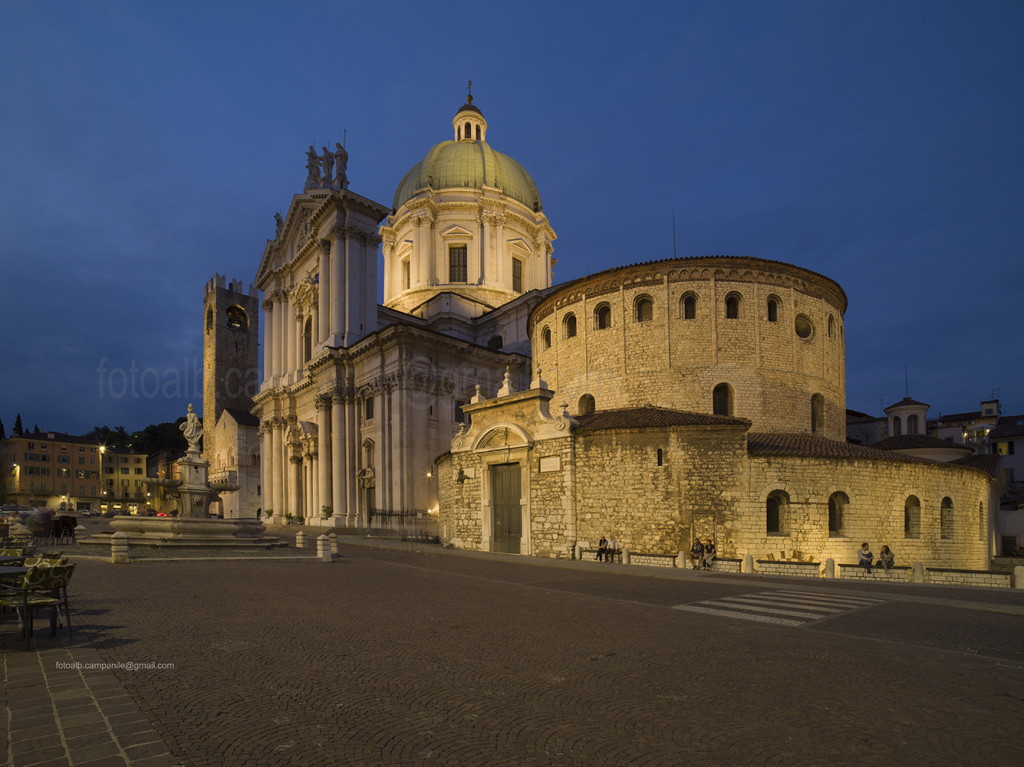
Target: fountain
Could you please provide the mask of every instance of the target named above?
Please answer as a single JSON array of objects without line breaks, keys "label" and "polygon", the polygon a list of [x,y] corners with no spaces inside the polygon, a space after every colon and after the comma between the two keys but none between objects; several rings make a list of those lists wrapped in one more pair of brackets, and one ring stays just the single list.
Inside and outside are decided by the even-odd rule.
[{"label": "fountain", "polygon": [[[237,490],[238,486],[223,481],[210,483],[208,479],[209,461],[202,459],[199,448],[203,428],[190,403],[186,421],[180,425],[188,444],[186,455],[177,461],[180,479],[152,478],[146,480],[150,486],[166,488],[168,497],[176,502],[179,508],[177,516],[157,517],[122,516],[111,519],[110,525],[115,533],[126,533],[130,546],[188,549],[266,549],[287,544],[272,537],[264,537],[265,526],[256,519],[222,519],[210,517],[209,510],[211,502],[217,500],[220,492]],[[99,533],[79,542],[84,545],[110,545],[113,533]]]}]

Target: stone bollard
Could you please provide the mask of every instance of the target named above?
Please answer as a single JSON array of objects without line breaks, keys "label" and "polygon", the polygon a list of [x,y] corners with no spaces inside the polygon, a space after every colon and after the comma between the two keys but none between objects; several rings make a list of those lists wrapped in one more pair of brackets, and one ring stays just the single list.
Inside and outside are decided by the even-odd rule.
[{"label": "stone bollard", "polygon": [[129,543],[127,534],[123,532],[116,532],[111,537],[111,562],[114,564],[126,564],[130,563],[129,552]]},{"label": "stone bollard", "polygon": [[686,553],[680,550],[676,559],[675,566],[680,569],[684,569],[686,564]]},{"label": "stone bollard", "polygon": [[583,548],[581,544],[577,543],[574,549],[574,558],[578,561],[583,560]]},{"label": "stone bollard", "polygon": [[621,553],[622,559],[622,564],[626,565],[630,564],[630,552],[628,548],[623,548]]},{"label": "stone bollard", "polygon": [[754,574],[753,556],[748,554],[744,558],[743,560],[741,572],[745,574]]},{"label": "stone bollard", "polygon": [[1024,566],[1015,566],[1013,573],[1013,587],[1019,589],[1024,589]]},{"label": "stone bollard", "polygon": [[297,548],[305,548],[306,542],[306,535],[303,531],[299,531],[296,535],[295,540],[295,544]]},{"label": "stone bollard", "polygon": [[317,555],[319,559],[324,562],[331,562],[331,554],[329,548],[329,542],[327,536],[322,533],[317,539]]},{"label": "stone bollard", "polygon": [[331,533],[328,535],[330,552],[333,554],[339,554],[338,547],[337,537],[335,533]]},{"label": "stone bollard", "polygon": [[923,563],[914,561],[912,571],[912,582],[917,583],[925,583],[925,576]]},{"label": "stone bollard", "polygon": [[833,558],[827,558],[825,562],[824,578],[828,580],[832,580],[836,578],[835,571],[835,562]]}]

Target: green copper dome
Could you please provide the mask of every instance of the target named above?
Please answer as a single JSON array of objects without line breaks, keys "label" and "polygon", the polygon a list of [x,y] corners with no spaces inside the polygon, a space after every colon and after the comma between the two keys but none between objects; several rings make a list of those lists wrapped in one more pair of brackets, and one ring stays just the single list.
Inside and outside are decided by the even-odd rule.
[{"label": "green copper dome", "polygon": [[541,199],[535,183],[522,166],[511,158],[494,150],[484,140],[445,141],[434,146],[427,154],[425,158],[410,169],[400,183],[394,197],[393,207],[395,212],[419,190],[425,187],[436,189],[458,187],[479,189],[484,186],[495,187],[535,212],[542,210]]}]

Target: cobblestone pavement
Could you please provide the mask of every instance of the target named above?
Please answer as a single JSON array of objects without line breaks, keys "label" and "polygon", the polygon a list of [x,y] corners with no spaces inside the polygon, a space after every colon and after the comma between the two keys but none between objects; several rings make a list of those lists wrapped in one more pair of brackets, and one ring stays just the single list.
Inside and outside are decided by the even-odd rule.
[{"label": "cobblestone pavement", "polygon": [[[94,653],[110,663],[173,664],[173,668],[110,671],[142,715],[161,742],[182,765],[582,765],[671,765],[1018,764],[1017,733],[1024,703],[1024,593],[977,590],[804,583],[797,579],[771,579],[444,552],[389,551],[347,543],[333,564],[303,561],[152,562],[128,566],[82,561],[75,576],[72,607],[89,642],[69,645],[41,636],[35,654],[4,637],[6,667],[17,657],[34,658],[53,686],[83,676],[51,669],[49,652]],[[768,591],[834,595],[858,602],[857,608],[798,626],[768,624],[671,608]]]}]

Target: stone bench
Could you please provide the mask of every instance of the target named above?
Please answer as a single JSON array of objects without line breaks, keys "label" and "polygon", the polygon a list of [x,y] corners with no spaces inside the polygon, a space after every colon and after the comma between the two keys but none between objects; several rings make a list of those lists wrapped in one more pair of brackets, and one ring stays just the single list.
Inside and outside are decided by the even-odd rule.
[{"label": "stone bench", "polygon": [[931,568],[925,568],[925,578],[928,583],[950,585],[1008,588],[1013,586],[1013,574],[959,569]]},{"label": "stone bench", "polygon": [[651,554],[630,552],[629,561],[631,565],[640,565],[666,567],[676,567],[676,556],[668,554]]},{"label": "stone bench", "polygon": [[[598,548],[583,548],[581,551],[581,561],[591,560],[597,561]],[[614,563],[622,563],[622,551],[621,549],[614,554]],[[600,560],[601,561],[608,561],[607,558]],[[606,557],[609,553],[611,552],[606,552]]]},{"label": "stone bench", "polygon": [[764,575],[780,575],[813,578],[820,578],[823,564],[815,562],[767,560],[758,559],[757,564],[757,573]]},{"label": "stone bench", "polygon": [[903,582],[912,580],[912,568],[905,566],[893,566],[888,572],[881,567],[872,566],[872,572],[868,573],[865,568],[857,564],[849,564],[839,563],[839,576],[843,579],[854,579],[872,581],[892,581]]}]

